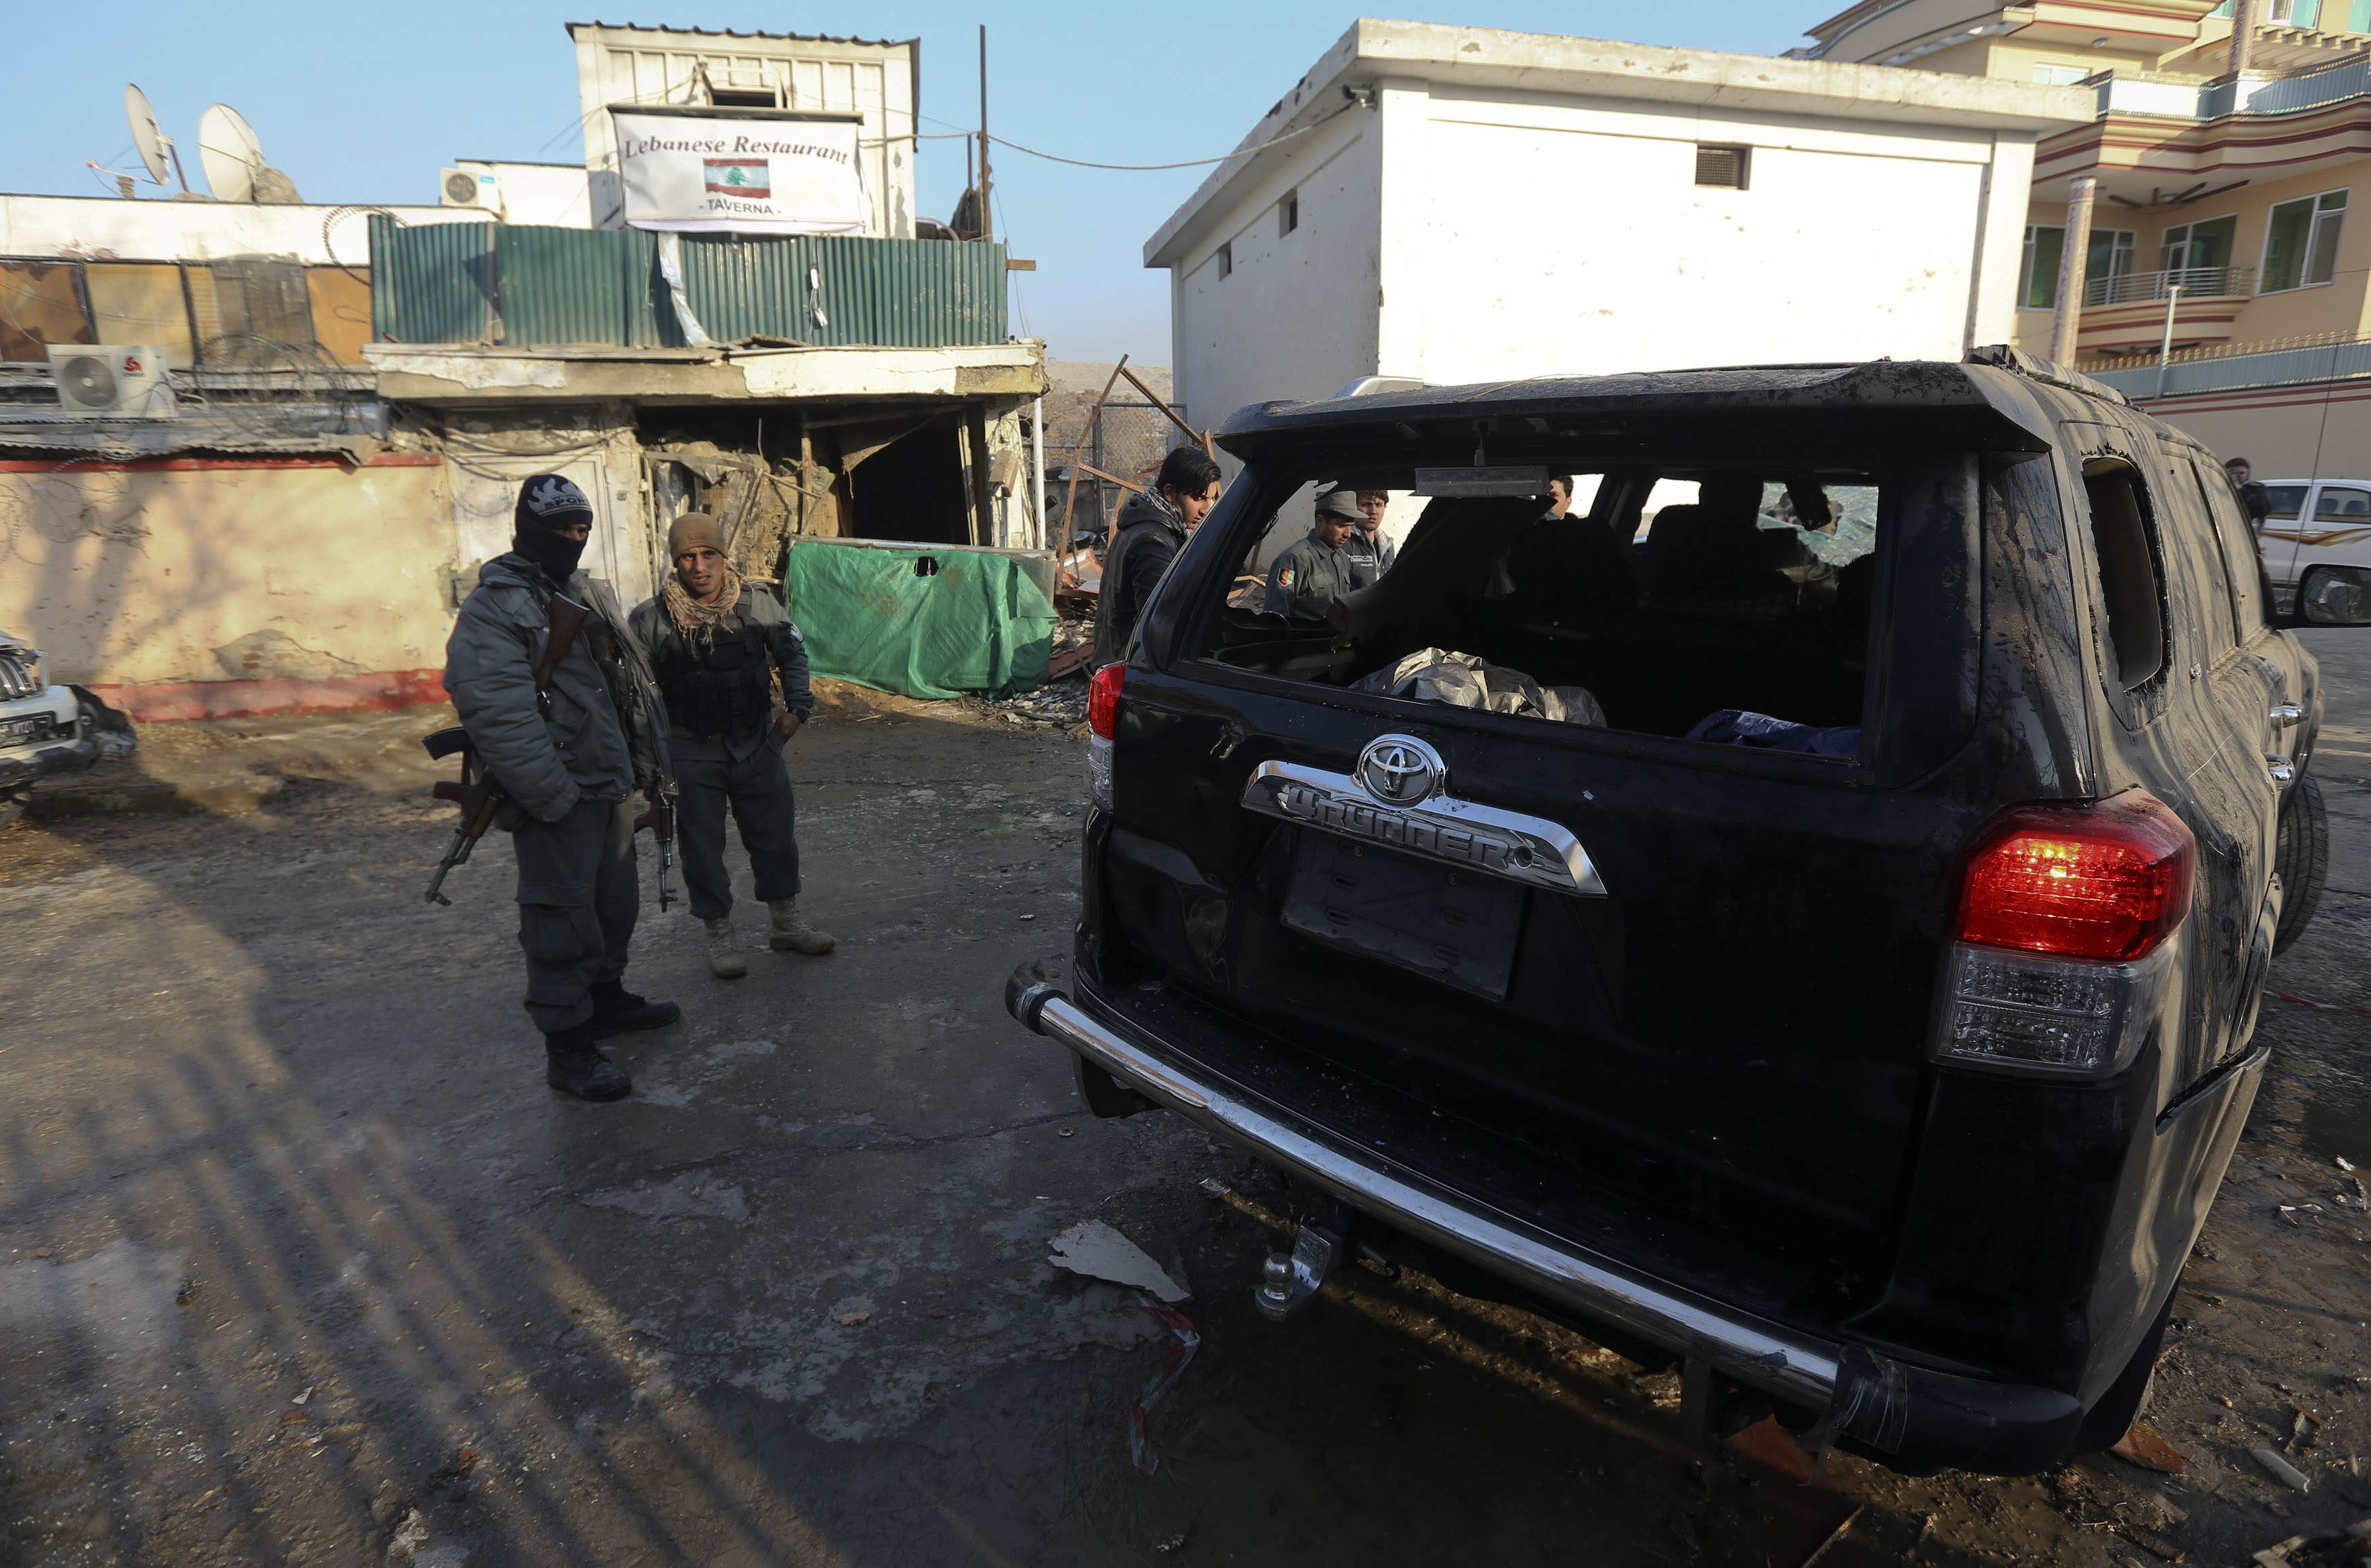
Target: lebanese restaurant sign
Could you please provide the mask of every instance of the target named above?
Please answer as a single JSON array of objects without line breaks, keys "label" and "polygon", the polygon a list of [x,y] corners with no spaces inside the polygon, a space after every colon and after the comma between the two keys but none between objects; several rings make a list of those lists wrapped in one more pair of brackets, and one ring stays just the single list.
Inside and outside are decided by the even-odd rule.
[{"label": "lebanese restaurant sign", "polygon": [[866,229],[870,213],[858,160],[858,121],[744,119],[613,111],[628,226],[661,231],[857,234]]}]

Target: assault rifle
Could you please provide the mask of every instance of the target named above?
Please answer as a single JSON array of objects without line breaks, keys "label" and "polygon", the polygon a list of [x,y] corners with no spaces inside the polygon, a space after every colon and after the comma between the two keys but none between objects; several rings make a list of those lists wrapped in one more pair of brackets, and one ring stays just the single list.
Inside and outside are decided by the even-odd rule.
[{"label": "assault rifle", "polygon": [[[512,801],[492,774],[485,768],[460,725],[442,729],[423,737],[422,744],[434,760],[458,753],[462,758],[460,781],[438,781],[433,788],[434,798],[458,805],[462,815],[452,842],[435,870],[424,895],[427,903],[450,905],[451,900],[441,893],[448,870],[467,861],[482,835],[494,825],[502,808]],[[549,716],[550,685],[558,666],[573,646],[592,613],[587,606],[554,592],[546,598],[549,624],[546,647],[532,674],[539,709]]]},{"label": "assault rifle", "polygon": [[662,913],[667,912],[675,899],[667,879],[673,865],[677,814],[676,798],[670,786],[663,779],[649,790],[648,804],[633,824],[636,832],[649,826],[653,831],[658,852],[658,903]]}]

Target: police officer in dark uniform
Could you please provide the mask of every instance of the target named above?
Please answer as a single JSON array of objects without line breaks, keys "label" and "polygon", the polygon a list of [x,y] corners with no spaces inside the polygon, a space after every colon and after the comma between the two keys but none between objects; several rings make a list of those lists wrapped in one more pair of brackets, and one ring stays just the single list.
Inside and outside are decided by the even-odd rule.
[{"label": "police officer in dark uniform", "polygon": [[[590,1101],[616,1100],[630,1092],[630,1078],[600,1050],[596,1042],[621,1032],[664,1028],[681,1017],[674,1002],[650,1000],[625,989],[623,980],[639,905],[632,795],[664,786],[667,770],[665,726],[647,663],[609,588],[578,566],[595,515],[590,499],[564,476],[542,473],[527,479],[516,502],[513,548],[484,565],[448,640],[445,684],[477,755],[512,801],[521,944],[527,963],[526,1011],[546,1039],[548,1084]],[[541,688],[535,674],[550,640],[552,599],[561,594],[594,612]]]},{"label": "police officer in dark uniform", "polygon": [[1354,494],[1337,487],[1318,495],[1311,534],[1278,556],[1271,565],[1265,610],[1295,617],[1323,619],[1333,601],[1373,581],[1365,558],[1354,557],[1344,548],[1360,515]]},{"label": "police officer in dark uniform", "polygon": [[[780,600],[765,586],[746,582],[725,554],[721,528],[711,516],[694,512],[677,519],[668,532],[672,571],[660,594],[633,612],[632,627],[649,652],[666,707],[678,796],[678,836],[691,912],[706,925],[711,973],[722,978],[746,974],[729,917],[734,898],[723,855],[728,806],[751,862],[758,897],[770,906],[769,947],[815,956],[832,951],[835,939],[806,925],[797,911],[801,884],[793,796],[781,752],[813,711],[804,640]],[[778,672],[784,703],[778,710],[772,694]]]}]

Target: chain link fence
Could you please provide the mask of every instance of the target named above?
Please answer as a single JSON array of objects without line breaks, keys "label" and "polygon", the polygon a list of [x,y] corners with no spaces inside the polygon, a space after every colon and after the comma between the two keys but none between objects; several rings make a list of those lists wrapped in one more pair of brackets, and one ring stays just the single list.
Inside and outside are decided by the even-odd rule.
[{"label": "chain link fence", "polygon": [[[1153,403],[1113,398],[1106,401],[1083,451],[1055,449],[1054,456],[1079,461],[1107,475],[1147,487],[1168,452],[1188,439]],[[1076,483],[1076,505],[1070,521],[1070,537],[1104,531],[1116,519],[1128,493],[1118,485],[1081,471]],[[1048,507],[1058,528],[1061,521],[1060,505],[1069,490],[1067,483],[1059,492],[1049,490]],[[1174,405],[1180,418],[1189,418],[1184,407]]]}]

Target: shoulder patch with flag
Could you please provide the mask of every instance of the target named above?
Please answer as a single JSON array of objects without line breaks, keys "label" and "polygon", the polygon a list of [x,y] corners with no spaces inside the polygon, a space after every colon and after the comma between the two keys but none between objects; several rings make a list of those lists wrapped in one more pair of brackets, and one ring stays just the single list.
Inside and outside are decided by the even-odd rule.
[{"label": "shoulder patch with flag", "polygon": [[1294,575],[1294,569],[1288,566],[1280,571],[1278,577],[1278,582],[1280,587],[1290,588]]}]

